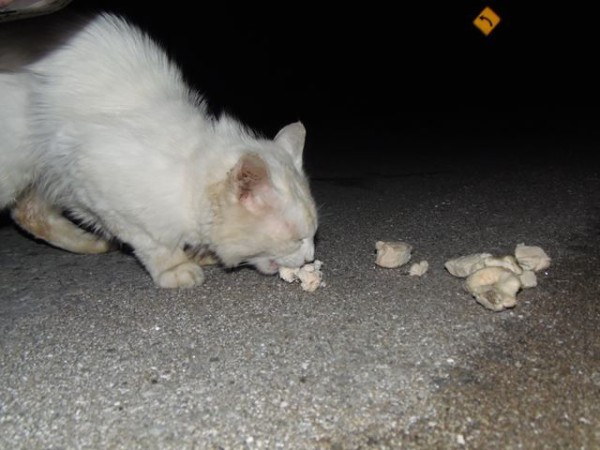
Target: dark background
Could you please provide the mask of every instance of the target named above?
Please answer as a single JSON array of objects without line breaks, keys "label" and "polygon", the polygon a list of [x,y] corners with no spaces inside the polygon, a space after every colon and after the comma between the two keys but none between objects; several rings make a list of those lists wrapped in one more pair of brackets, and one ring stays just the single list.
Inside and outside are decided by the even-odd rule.
[{"label": "dark background", "polygon": [[[268,6],[172,2],[165,4],[145,2],[74,0],[68,9],[86,11],[106,10],[120,13],[150,32],[180,65],[189,83],[202,92],[215,113],[225,110],[258,131],[271,137],[284,124],[301,119],[308,129],[307,164],[316,169],[332,166],[340,158],[353,160],[356,167],[364,157],[394,153],[436,157],[449,152],[453,158],[470,157],[477,153],[522,152],[525,146],[531,160],[562,150],[554,144],[574,141],[597,142],[598,69],[593,68],[598,58],[596,27],[589,7],[572,2],[515,2],[493,1],[362,3],[339,5],[286,2]],[[501,17],[501,24],[486,38],[471,22],[488,5]]]}]

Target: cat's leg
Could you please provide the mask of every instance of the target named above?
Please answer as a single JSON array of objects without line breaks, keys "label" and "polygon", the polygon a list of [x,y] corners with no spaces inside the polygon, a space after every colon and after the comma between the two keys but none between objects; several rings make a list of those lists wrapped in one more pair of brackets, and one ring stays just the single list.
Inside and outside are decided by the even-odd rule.
[{"label": "cat's leg", "polygon": [[21,197],[13,207],[11,213],[13,220],[22,228],[36,238],[43,240],[54,246],[76,253],[87,253],[94,254],[103,253],[113,250],[114,246],[110,242],[80,228],[62,215],[61,211],[43,200],[32,190]]},{"label": "cat's leg", "polygon": [[185,248],[185,252],[189,259],[201,266],[208,266],[215,265],[219,264],[219,260],[214,254],[205,248],[201,247],[188,247],[190,248]]},{"label": "cat's leg", "polygon": [[219,260],[211,253],[207,253],[200,255],[198,255],[192,260],[201,266],[208,266],[215,265],[219,264]]},{"label": "cat's leg", "polygon": [[196,262],[192,262],[183,250],[179,248],[173,250],[161,245],[155,244],[148,240],[140,239],[140,234],[130,243],[134,248],[135,254],[145,266],[157,285],[164,288],[187,288],[202,284],[205,277],[202,269]]}]

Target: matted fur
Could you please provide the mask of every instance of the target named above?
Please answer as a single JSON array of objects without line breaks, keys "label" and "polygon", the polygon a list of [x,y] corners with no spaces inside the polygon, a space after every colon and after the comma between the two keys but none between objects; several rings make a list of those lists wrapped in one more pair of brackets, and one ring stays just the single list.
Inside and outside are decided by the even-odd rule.
[{"label": "matted fur", "polygon": [[91,237],[61,215],[65,210],[106,240],[114,239],[130,244],[157,284],[164,287],[185,287],[203,282],[201,266],[189,258],[183,248],[203,249],[198,254],[214,253],[226,267],[249,263],[265,273],[275,273],[280,265],[297,267],[313,259],[317,214],[301,164],[305,131],[300,122],[285,126],[273,140],[260,138],[226,115],[216,118],[209,116],[200,96],[185,84],[179,70],[147,35],[117,16],[103,13],[89,20],[55,28],[50,26],[22,36],[17,32],[0,31],[0,44],[0,209],[11,208],[16,221],[35,236],[72,251],[86,251],[86,241],[93,242],[97,251],[100,237]]}]

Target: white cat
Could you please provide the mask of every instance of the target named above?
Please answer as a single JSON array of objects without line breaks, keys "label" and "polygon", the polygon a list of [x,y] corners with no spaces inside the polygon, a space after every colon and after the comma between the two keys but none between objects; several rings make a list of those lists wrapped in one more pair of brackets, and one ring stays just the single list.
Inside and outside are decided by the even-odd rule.
[{"label": "white cat", "polygon": [[[163,52],[147,35],[115,15],[103,14],[88,20],[56,33],[37,24],[0,29],[0,209],[10,208],[15,222],[35,236],[67,250],[86,253],[107,252],[112,238],[130,245],[159,287],[189,287],[204,282],[201,264],[214,254],[225,267],[249,263],[265,274],[275,273],[280,266],[298,267],[314,259],[314,237],[317,226],[317,213],[301,163],[306,129],[298,122],[284,127],[273,140],[260,138],[226,115],[219,118],[210,117],[201,98],[187,87],[180,73]],[[64,211],[95,232],[85,231],[63,216]],[[23,28],[39,28],[32,36]]]}]

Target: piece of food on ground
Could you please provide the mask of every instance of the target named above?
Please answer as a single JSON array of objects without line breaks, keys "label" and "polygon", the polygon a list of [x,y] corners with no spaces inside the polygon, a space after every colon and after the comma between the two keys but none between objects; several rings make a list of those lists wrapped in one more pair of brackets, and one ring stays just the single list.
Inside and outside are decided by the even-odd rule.
[{"label": "piece of food on ground", "polygon": [[419,277],[424,275],[427,271],[429,267],[429,263],[425,260],[418,263],[416,263],[412,264],[409,270],[409,275],[412,276],[417,276]]},{"label": "piece of food on ground", "polygon": [[467,277],[465,284],[465,288],[474,296],[477,301],[485,307],[494,311],[500,311],[505,309],[514,307],[516,304],[516,295],[521,287],[521,283],[518,277],[511,271],[501,267],[486,267],[475,272]]},{"label": "piece of food on ground", "polygon": [[375,245],[377,251],[376,264],[381,267],[388,268],[394,268],[399,267],[407,263],[411,259],[412,246],[406,243],[397,241],[377,241]]},{"label": "piece of food on ground", "polygon": [[537,278],[536,274],[532,271],[528,270],[524,270],[522,274],[519,275],[519,279],[523,288],[532,288],[537,286]]},{"label": "piece of food on ground", "polygon": [[489,253],[477,253],[452,259],[446,262],[445,266],[449,273],[457,277],[463,278],[468,276],[477,270],[484,267],[483,262],[485,258],[493,256]]},{"label": "piece of food on ground", "polygon": [[537,286],[537,277],[535,272],[548,268],[552,261],[542,248],[535,246],[527,246],[523,244],[517,244],[515,251],[515,256],[509,255],[501,257],[495,257],[488,253],[479,253],[452,259],[446,262],[445,266],[449,273],[457,277],[466,278],[465,289],[473,295],[478,302],[487,308],[495,311],[499,311],[516,306],[516,296],[520,289],[532,288]]},{"label": "piece of food on ground", "polygon": [[323,263],[319,260],[316,260],[312,263],[306,264],[299,268],[280,267],[279,274],[280,278],[287,282],[291,283],[297,281],[299,281],[303,290],[309,292],[313,292],[324,284],[322,280],[323,276],[321,269]]},{"label": "piece of food on ground", "polygon": [[535,246],[527,246],[523,244],[517,244],[515,251],[515,256],[520,266],[526,270],[530,270],[535,272],[546,269],[550,266],[551,260],[550,258],[541,247]]}]

